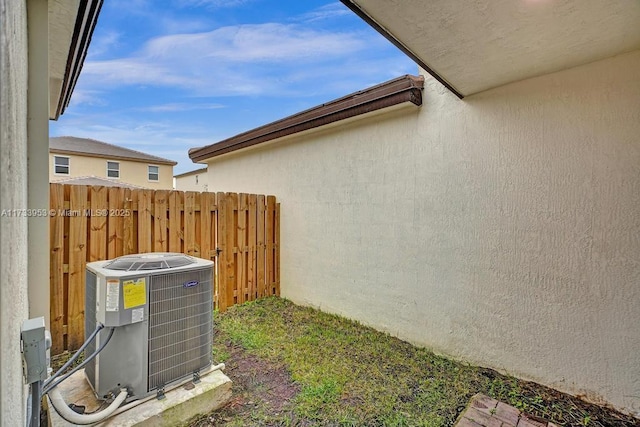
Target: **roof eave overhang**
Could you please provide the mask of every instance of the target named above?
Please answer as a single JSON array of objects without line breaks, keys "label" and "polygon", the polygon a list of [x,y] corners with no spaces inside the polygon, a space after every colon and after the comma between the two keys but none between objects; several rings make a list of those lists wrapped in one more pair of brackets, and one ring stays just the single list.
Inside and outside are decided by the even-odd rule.
[{"label": "roof eave overhang", "polygon": [[343,4],[393,44],[415,62],[424,70],[459,98],[461,99],[465,96],[459,91],[449,82],[436,72],[428,65],[414,52],[403,43],[390,31],[380,24],[368,14],[357,4],[350,0],[340,0]]},{"label": "roof eave overhang", "polygon": [[340,121],[407,102],[418,106],[422,105],[422,91],[425,80],[420,76],[412,76],[406,75],[318,106],[302,112],[257,128],[205,147],[190,150],[189,155],[192,161],[198,163],[211,158],[301,132],[331,124]]},{"label": "roof eave overhang", "polygon": [[49,96],[50,104],[50,111],[49,116],[51,120],[57,120],[64,112],[67,107],[81,71],[96,24],[104,0],[80,0],[73,25],[73,30],[70,34],[65,31],[55,32],[60,29],[68,28],[71,24],[68,20],[73,19],[68,10],[56,9],[56,2],[51,2],[49,11],[50,19],[50,29],[49,50],[52,55],[62,50],[67,52],[66,60],[54,61],[50,58],[49,76],[50,82]]}]

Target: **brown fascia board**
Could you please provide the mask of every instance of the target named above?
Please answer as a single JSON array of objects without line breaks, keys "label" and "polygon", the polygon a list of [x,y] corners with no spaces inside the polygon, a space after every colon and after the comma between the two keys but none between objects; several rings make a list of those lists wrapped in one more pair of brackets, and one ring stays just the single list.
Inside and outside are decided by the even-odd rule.
[{"label": "brown fascia board", "polygon": [[60,97],[56,110],[51,118],[53,120],[57,120],[64,112],[68,105],[82,68],[87,52],[97,21],[104,0],[81,0],[79,4],[78,11],[70,46]]},{"label": "brown fascia board", "polygon": [[383,36],[398,48],[434,78],[460,99],[464,99],[464,95],[455,89],[452,85],[436,72],[432,69],[412,51],[390,32],[378,23],[369,15],[356,3],[350,0],[340,0],[343,4]]},{"label": "brown fascia board", "polygon": [[201,162],[210,158],[311,129],[406,102],[410,102],[418,106],[422,105],[422,91],[424,84],[424,77],[406,75],[351,94],[246,132],[207,146],[189,150],[189,156],[193,162]]},{"label": "brown fascia board", "polygon": [[145,159],[116,155],[98,154],[81,152],[69,150],[50,148],[49,152],[53,154],[57,154],[70,155],[84,157],[97,158],[101,158],[109,160],[119,160],[128,161],[147,164],[150,165],[165,165],[176,166],[178,162],[174,161],[155,159]]}]

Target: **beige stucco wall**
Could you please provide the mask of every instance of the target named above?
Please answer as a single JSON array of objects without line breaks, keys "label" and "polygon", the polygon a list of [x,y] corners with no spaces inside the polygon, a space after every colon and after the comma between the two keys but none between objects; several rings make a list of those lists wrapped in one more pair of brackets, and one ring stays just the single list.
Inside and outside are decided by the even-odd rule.
[{"label": "beige stucco wall", "polygon": [[[153,189],[173,189],[173,166],[169,165],[161,165],[154,163],[139,162],[124,160],[72,155],[74,154],[49,153],[49,180],[51,182],[74,177],[97,176],[103,178],[107,178],[107,161],[116,161],[120,163],[120,176],[119,180],[126,183]],[[54,173],[54,156],[70,157],[70,175],[63,175]],[[148,165],[159,166],[159,181],[156,182],[148,180]]]},{"label": "beige stucco wall", "polygon": [[200,172],[178,177],[175,178],[175,189],[182,191],[195,191],[204,192],[208,191],[208,175],[206,171],[202,171],[204,172]]},{"label": "beige stucco wall", "polygon": [[[0,209],[27,209],[27,81],[28,77],[27,34],[27,14],[25,1],[0,0],[0,205]],[[27,274],[28,263],[27,244],[27,218],[2,216],[0,220],[0,305],[0,426],[15,426],[24,425],[25,415],[20,347],[20,330],[22,321],[28,317]]]},{"label": "beige stucco wall", "polygon": [[640,415],[640,123],[640,50],[628,54],[498,88],[461,100],[427,77],[423,107],[358,121],[340,127],[217,158],[209,163],[209,180],[225,191],[276,194],[281,204],[281,265],[282,295],[295,301],[349,317],[450,356],[498,369],[592,399],[608,401],[619,408]]},{"label": "beige stucco wall", "polygon": [[[49,209],[48,161],[49,131],[49,70],[49,45],[51,44],[49,28],[49,12],[55,5],[47,0],[29,0],[27,13],[29,18],[28,33],[28,58],[29,63],[27,136],[28,140],[27,155],[27,180],[28,208],[44,212]],[[49,327],[50,309],[50,275],[48,262],[30,262],[28,268],[28,284],[29,318],[44,317],[46,327]],[[50,255],[49,242],[49,218],[42,216],[33,216],[28,218],[28,248],[29,260],[48,260]]]}]

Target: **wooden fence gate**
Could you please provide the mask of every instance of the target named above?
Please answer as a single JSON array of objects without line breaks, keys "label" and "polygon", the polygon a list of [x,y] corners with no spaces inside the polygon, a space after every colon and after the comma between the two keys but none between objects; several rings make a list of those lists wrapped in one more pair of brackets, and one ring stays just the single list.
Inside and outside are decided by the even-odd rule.
[{"label": "wooden fence gate", "polygon": [[279,245],[280,209],[275,197],[254,194],[185,192],[164,190],[141,190],[115,187],[50,184],[50,322],[54,354],[79,348],[84,340],[84,299],[85,267],[87,262],[111,259],[122,255],[149,252],[178,252],[215,261],[214,307],[222,312],[232,305],[280,293]]}]

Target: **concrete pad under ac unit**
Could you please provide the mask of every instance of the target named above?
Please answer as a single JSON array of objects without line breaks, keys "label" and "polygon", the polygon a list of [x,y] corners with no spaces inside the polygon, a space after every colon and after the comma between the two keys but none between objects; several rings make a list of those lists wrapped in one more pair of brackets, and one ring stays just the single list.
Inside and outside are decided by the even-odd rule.
[{"label": "concrete pad under ac unit", "polygon": [[[221,370],[215,370],[199,378],[200,382],[196,384],[189,382],[167,392],[164,400],[151,399],[126,411],[112,417],[97,425],[98,427],[169,426],[177,425],[199,414],[207,413],[220,408],[226,404],[231,397],[231,381]],[[85,406],[88,413],[99,408],[101,404],[96,398],[84,375],[84,371],[80,370],[59,385],[60,391],[66,402]],[[52,406],[47,395],[46,401],[50,427],[63,427],[76,426],[61,418]]]}]

